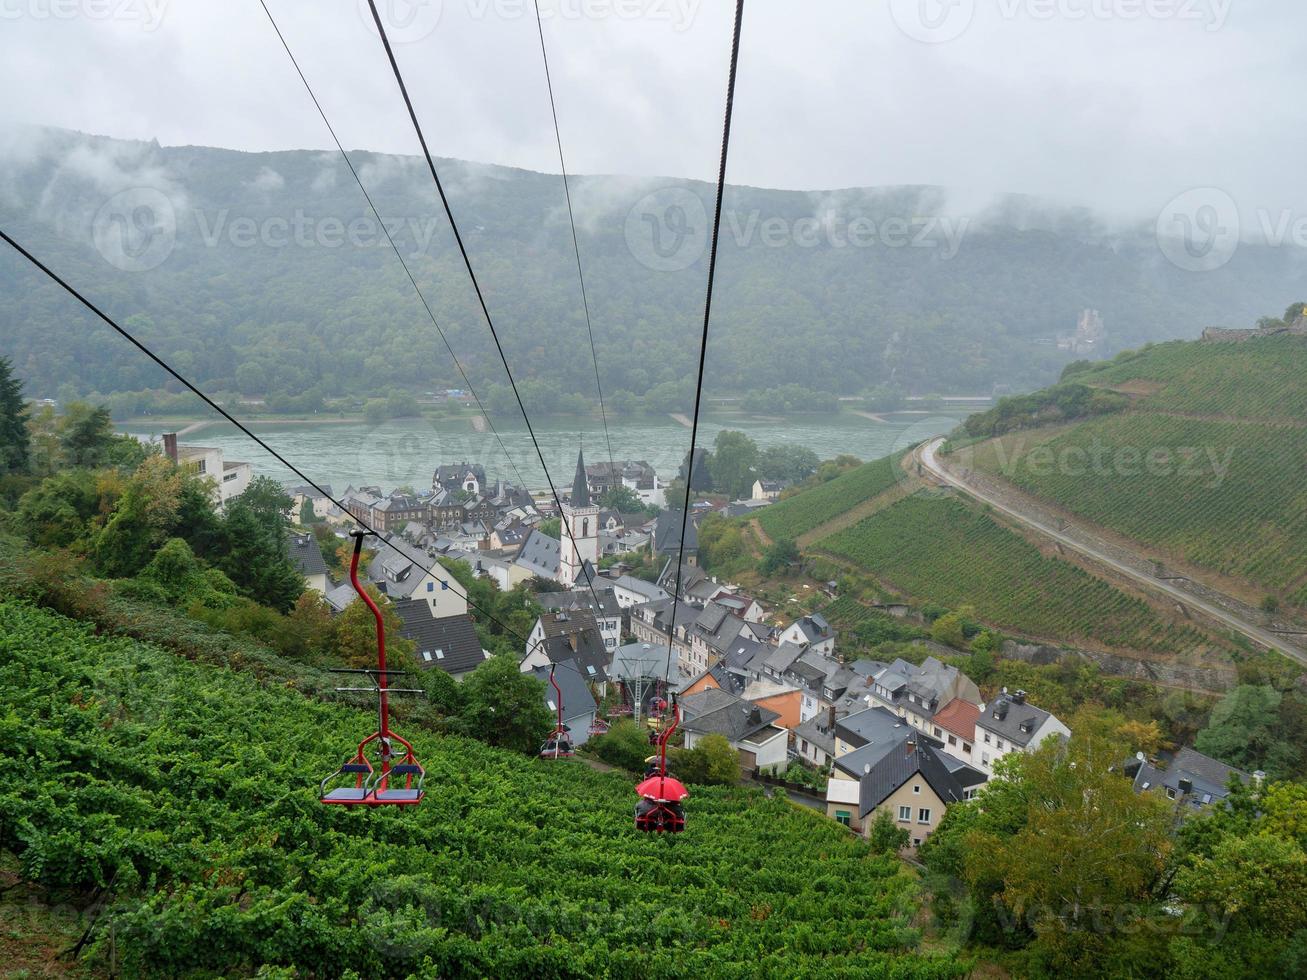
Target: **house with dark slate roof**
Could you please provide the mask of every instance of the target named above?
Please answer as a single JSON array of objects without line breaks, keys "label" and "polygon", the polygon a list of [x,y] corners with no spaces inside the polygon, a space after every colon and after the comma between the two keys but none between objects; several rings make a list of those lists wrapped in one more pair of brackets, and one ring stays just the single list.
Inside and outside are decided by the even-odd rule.
[{"label": "house with dark slate roof", "polygon": [[415,659],[420,669],[440,669],[459,681],[491,655],[482,649],[473,621],[465,614],[436,618],[431,615],[429,606],[423,599],[402,599],[392,603],[403,623],[399,636],[413,641],[415,645]]},{"label": "house with dark slate roof", "polygon": [[813,613],[799,618],[782,632],[780,639],[784,642],[793,643],[811,652],[829,655],[834,653],[836,632],[820,613]]},{"label": "house with dark slate roof", "polygon": [[898,826],[908,831],[914,850],[931,834],[943,818],[947,807],[966,799],[966,790],[924,735],[914,731],[908,739],[865,768],[859,780],[858,815],[863,833],[867,833],[878,812],[887,811]]},{"label": "house with dark slate roof", "polygon": [[920,666],[901,659],[895,661],[874,677],[869,689],[875,701],[883,705],[922,731],[930,731],[930,723],[936,713],[957,697],[978,704],[983,700],[975,683],[955,668],[929,655]]},{"label": "house with dark slate roof", "polygon": [[[595,719],[597,704],[575,661],[563,660],[553,666],[553,680],[561,692],[562,722],[569,732],[573,746],[580,746],[590,739],[589,730]],[[559,694],[550,682],[550,666],[540,666],[530,672],[544,684],[544,702],[552,720],[557,723],[560,703]]]},{"label": "house with dark slate roof", "polygon": [[973,761],[985,772],[992,775],[996,762],[1009,753],[1032,751],[1048,737],[1069,738],[1071,733],[1067,726],[1050,713],[1029,703],[1025,691],[1019,690],[1010,694],[1005,687],[1000,696],[994,699],[976,718],[976,741],[973,751]]},{"label": "house with dark slate roof", "polygon": [[718,688],[710,688],[680,700],[686,748],[693,748],[709,735],[722,735],[739,754],[742,768],[747,770],[783,768],[787,764],[789,732],[773,723],[781,716],[776,712],[744,700]]},{"label": "house with dark slate roof", "polygon": [[315,534],[303,532],[295,532],[288,535],[286,544],[288,556],[304,578],[306,588],[316,591],[325,596],[331,588],[328,570]]},{"label": "house with dark slate roof", "polygon": [[527,644],[521,667],[524,672],[569,660],[574,661],[579,672],[601,697],[606,690],[608,671],[614,652],[607,649],[592,614],[587,611],[567,612],[544,612],[538,619],[527,639]]},{"label": "house with dark slate roof", "polygon": [[597,625],[607,650],[615,652],[620,644],[625,623],[629,622],[629,617],[622,608],[613,588],[604,578],[596,577],[593,589],[583,588],[565,592],[539,594],[537,600],[543,608],[552,612],[578,613],[583,612],[591,614]]},{"label": "house with dark slate roof", "polygon": [[1221,805],[1229,794],[1230,781],[1233,777],[1246,784],[1254,780],[1259,782],[1265,779],[1265,773],[1258,772],[1251,775],[1205,755],[1192,748],[1183,747],[1173,753],[1164,753],[1152,761],[1141,752],[1125,766],[1125,774],[1132,778],[1136,792],[1150,792],[1164,794],[1166,798],[1199,811],[1214,804]]},{"label": "house with dark slate roof", "polygon": [[410,598],[424,599],[430,607],[431,614],[436,618],[466,614],[468,609],[467,602],[452,573],[422,549],[405,541],[394,534],[385,536],[386,545],[377,545],[378,550],[367,567],[367,578],[383,593],[393,601]]}]

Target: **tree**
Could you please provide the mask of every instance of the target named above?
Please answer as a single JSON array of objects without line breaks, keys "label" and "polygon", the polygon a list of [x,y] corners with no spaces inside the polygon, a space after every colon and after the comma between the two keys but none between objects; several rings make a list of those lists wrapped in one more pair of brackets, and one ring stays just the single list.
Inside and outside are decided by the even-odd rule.
[{"label": "tree", "polygon": [[740,780],[739,755],[723,735],[707,735],[694,748],[677,754],[677,772],[685,781],[714,785],[736,785]]},{"label": "tree", "polygon": [[759,457],[758,445],[744,433],[731,430],[723,430],[718,433],[714,441],[714,451],[708,464],[713,478],[712,483],[716,490],[733,498],[745,497],[751,494],[752,486],[756,478],[756,468]]},{"label": "tree", "polygon": [[542,519],[537,525],[536,529],[546,536],[561,540],[562,526],[561,518],[557,517]]},{"label": "tree", "polygon": [[[603,761],[626,770],[639,773],[644,771],[644,760],[652,753],[646,731],[629,719],[624,719],[613,723],[608,732],[591,740],[588,744]],[[672,759],[673,767],[677,765],[677,759],[681,753],[677,753]],[[685,773],[677,766],[675,771],[683,777]]]},{"label": "tree", "polygon": [[769,447],[760,453],[757,463],[757,474],[766,479],[779,480],[796,483],[806,479],[818,470],[819,460],[815,452],[803,446],[788,444],[781,444]]},{"label": "tree", "polygon": [[[356,668],[376,668],[378,658],[375,617],[365,602],[357,598],[336,619],[334,648],[337,656],[346,666]],[[399,657],[410,655],[414,648],[412,642],[400,638],[403,623],[390,600],[379,592],[374,585],[366,584],[364,589],[380,609],[386,636],[388,655],[393,651]]]},{"label": "tree", "polygon": [[790,539],[783,538],[775,541],[764,549],[764,553],[759,565],[761,573],[765,576],[771,576],[785,573],[790,565],[800,560],[800,552],[795,542]]},{"label": "tree", "polygon": [[959,612],[950,612],[936,619],[930,630],[932,641],[960,649],[966,648],[966,642],[963,626],[963,618]]},{"label": "tree", "polygon": [[1156,720],[1143,721],[1129,720],[1120,725],[1116,730],[1116,735],[1133,751],[1141,751],[1150,756],[1155,755],[1164,744],[1165,739],[1159,724]]},{"label": "tree", "polygon": [[30,438],[27,427],[28,411],[22,392],[21,382],[14,376],[11,362],[8,358],[0,357],[0,477],[28,472],[30,456]]},{"label": "tree", "polygon": [[298,519],[300,526],[307,527],[321,521],[316,513],[311,498],[305,496],[301,502]]},{"label": "tree", "polygon": [[867,832],[867,839],[873,851],[880,854],[896,854],[910,843],[910,834],[907,828],[899,826],[887,807],[878,811]]},{"label": "tree", "polygon": [[598,504],[601,508],[614,510],[622,514],[643,514],[652,516],[657,513],[657,508],[650,507],[645,505],[634,490],[624,485],[616,485],[605,490],[598,498]]},{"label": "tree", "polygon": [[289,557],[286,547],[288,521],[286,515],[293,503],[280,484],[268,477],[257,477],[241,495],[228,503],[225,517],[222,523],[223,554],[215,563],[236,583],[242,595],[283,612],[290,609],[305,587],[303,577]]},{"label": "tree", "polygon": [[[1150,900],[1150,889],[1163,870],[1170,847],[1171,814],[1165,800],[1153,794],[1138,794],[1117,770],[1124,750],[1119,743],[1077,733],[1066,744],[1050,738],[1032,753],[1007,755],[998,765],[999,784],[1008,784],[1022,813],[1021,827],[1009,835],[975,829],[965,840],[964,876],[974,885],[999,882],[997,899],[1035,932],[1037,950],[1045,972],[1090,973],[1113,939],[1094,925],[1106,914],[1117,924],[1122,910],[1138,909]],[[988,806],[989,787],[978,803]]]},{"label": "tree", "polygon": [[60,443],[64,464],[68,466],[92,468],[101,465],[116,439],[109,411],[104,406],[92,407],[83,403],[74,403],[67,406],[60,424]]},{"label": "tree", "polygon": [[534,754],[556,721],[545,705],[543,682],[531,675],[520,671],[516,657],[501,654],[484,661],[465,678],[462,684],[465,703],[460,718],[467,733],[494,746]]},{"label": "tree", "polygon": [[101,499],[95,475],[86,471],[71,471],[50,477],[22,496],[17,507],[25,532],[32,542],[43,547],[69,547],[92,531],[91,522],[97,513]]},{"label": "tree", "polygon": [[110,577],[131,577],[141,570],[176,527],[185,475],[167,458],[156,456],[148,459],[129,478],[111,517],[96,537],[92,549],[93,560],[100,572]]},{"label": "tree", "polygon": [[1241,684],[1227,693],[1213,709],[1208,726],[1199,732],[1194,745],[1199,751],[1244,770],[1262,769],[1274,775],[1288,775],[1294,771],[1299,754],[1296,748],[1286,743],[1279,732],[1279,710],[1284,696],[1268,685]]}]

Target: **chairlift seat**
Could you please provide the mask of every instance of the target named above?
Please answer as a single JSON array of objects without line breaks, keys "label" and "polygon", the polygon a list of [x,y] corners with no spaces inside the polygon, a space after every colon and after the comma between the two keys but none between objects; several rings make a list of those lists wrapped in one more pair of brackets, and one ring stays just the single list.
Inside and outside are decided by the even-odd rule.
[{"label": "chairlift seat", "polygon": [[[398,805],[419,803],[425,795],[421,785],[426,772],[416,763],[401,763],[391,767],[387,775],[387,788],[381,789],[376,786],[382,776],[378,772],[374,784],[374,796],[377,804],[393,804]],[[412,777],[416,777],[416,785],[393,788],[391,784],[397,776],[409,782]]]},{"label": "chairlift seat", "polygon": [[[320,788],[320,802],[327,804],[356,804],[366,802],[371,794],[368,779],[373,772],[372,767],[366,763],[348,762],[343,765],[323,782]],[[340,777],[351,775],[362,778],[362,784],[355,786],[340,786],[328,792],[325,788],[329,782]]]}]

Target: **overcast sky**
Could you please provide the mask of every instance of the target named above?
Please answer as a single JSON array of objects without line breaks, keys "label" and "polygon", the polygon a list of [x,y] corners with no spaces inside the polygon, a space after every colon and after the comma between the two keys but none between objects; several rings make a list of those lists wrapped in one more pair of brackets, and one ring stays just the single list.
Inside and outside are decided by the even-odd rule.
[{"label": "overcast sky", "polygon": [[[941,184],[966,193],[1024,192],[1127,214],[1152,214],[1189,187],[1220,187],[1247,209],[1307,211],[1306,57],[1307,5],[1289,0],[748,0],[729,178],[736,183],[803,189],[907,183]],[[247,149],[329,148],[328,138],[256,0],[0,0],[0,121],[53,125],[116,136]],[[715,175],[733,4],[726,0],[541,0],[569,166],[575,172],[708,177]],[[400,59],[433,150],[442,155],[548,170],[558,169],[531,0],[381,0],[393,24]],[[267,0],[347,147],[413,154],[417,147],[379,43],[364,18],[367,0]]]}]

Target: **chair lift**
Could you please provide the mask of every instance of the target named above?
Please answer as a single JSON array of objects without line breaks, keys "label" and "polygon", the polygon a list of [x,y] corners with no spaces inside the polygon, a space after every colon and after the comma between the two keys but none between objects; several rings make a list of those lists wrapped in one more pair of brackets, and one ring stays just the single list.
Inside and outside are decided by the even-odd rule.
[{"label": "chair lift", "polygon": [[[355,540],[350,569],[350,580],[354,589],[373,614],[376,622],[378,668],[333,670],[337,673],[361,674],[373,682],[371,687],[337,688],[342,692],[364,692],[377,694],[378,700],[379,728],[359,744],[355,753],[335,772],[320,783],[319,798],[322,804],[350,806],[415,805],[423,800],[425,771],[415,756],[411,744],[390,729],[388,713],[389,694],[421,694],[421,690],[391,688],[388,679],[402,673],[387,670],[383,619],[377,605],[361,586],[357,574],[363,539],[375,532],[355,529],[351,533]],[[376,764],[369,756],[369,746],[376,755]],[[395,786],[402,779],[403,786]]]},{"label": "chair lift", "polygon": [[563,723],[563,701],[561,691],[554,676],[555,666],[551,665],[549,677],[549,681],[555,692],[555,703],[557,707],[557,724],[541,747],[539,757],[543,759],[554,760],[574,757],[574,751],[571,739],[570,730]]},{"label": "chair lift", "polygon": [[682,803],[690,793],[680,781],[668,775],[666,763],[666,745],[680,722],[680,709],[673,694],[671,707],[673,714],[671,725],[659,735],[657,760],[651,760],[650,766],[652,770],[635,789],[640,799],[635,808],[635,826],[637,830],[655,833],[679,833],[685,830],[685,817]]},{"label": "chair lift", "polygon": [[665,714],[668,706],[666,700],[660,697],[653,697],[649,703],[649,714],[646,720],[646,726],[648,730],[648,745],[657,746],[662,735],[663,727],[665,723]]},{"label": "chair lift", "polygon": [[608,722],[596,715],[588,727],[587,735],[592,738],[606,735],[610,729]]}]

